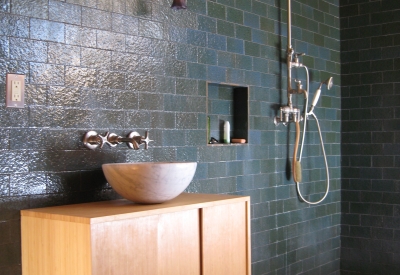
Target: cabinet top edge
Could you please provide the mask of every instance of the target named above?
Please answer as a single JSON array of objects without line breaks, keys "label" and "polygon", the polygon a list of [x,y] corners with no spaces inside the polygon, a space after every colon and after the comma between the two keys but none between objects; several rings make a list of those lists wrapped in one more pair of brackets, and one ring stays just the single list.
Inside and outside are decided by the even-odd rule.
[{"label": "cabinet top edge", "polygon": [[243,202],[250,202],[250,196],[243,196],[216,194],[184,193],[169,201],[159,204],[143,205],[134,203],[125,199],[106,201],[67,205],[21,210],[21,218],[30,217],[81,223],[92,224],[122,220],[126,219],[167,213],[215,206],[219,205]]}]

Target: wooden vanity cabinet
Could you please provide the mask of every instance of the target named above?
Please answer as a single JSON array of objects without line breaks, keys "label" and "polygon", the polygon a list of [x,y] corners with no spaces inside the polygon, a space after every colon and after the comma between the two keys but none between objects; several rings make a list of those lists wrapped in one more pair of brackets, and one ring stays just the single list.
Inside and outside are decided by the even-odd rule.
[{"label": "wooden vanity cabinet", "polygon": [[194,275],[251,275],[250,242],[250,197],[209,194],[192,194],[184,193],[172,200],[158,205],[140,205],[124,200],[107,201],[25,210],[21,210],[22,275]]}]

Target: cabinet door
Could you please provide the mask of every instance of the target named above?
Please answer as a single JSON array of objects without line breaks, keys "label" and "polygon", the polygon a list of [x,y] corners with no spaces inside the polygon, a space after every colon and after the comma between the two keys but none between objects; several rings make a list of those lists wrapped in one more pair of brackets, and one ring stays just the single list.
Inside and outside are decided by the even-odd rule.
[{"label": "cabinet door", "polygon": [[202,275],[250,275],[250,255],[248,234],[250,234],[248,220],[249,219],[248,202],[236,203],[203,208],[201,213],[202,223]]},{"label": "cabinet door", "polygon": [[22,265],[22,275],[84,275],[91,274],[90,257],[91,259],[90,246],[90,227],[86,224],[25,216],[21,216]]},{"label": "cabinet door", "polygon": [[[153,273],[160,275],[200,275],[200,226],[199,209],[165,214],[159,216],[158,230],[158,234],[157,238],[158,242],[158,273]],[[153,274],[151,273],[146,273],[146,275]]]},{"label": "cabinet door", "polygon": [[200,244],[199,221],[199,209],[185,211],[177,212],[135,218],[126,220],[115,221],[92,225],[93,275],[150,275],[200,275]]}]

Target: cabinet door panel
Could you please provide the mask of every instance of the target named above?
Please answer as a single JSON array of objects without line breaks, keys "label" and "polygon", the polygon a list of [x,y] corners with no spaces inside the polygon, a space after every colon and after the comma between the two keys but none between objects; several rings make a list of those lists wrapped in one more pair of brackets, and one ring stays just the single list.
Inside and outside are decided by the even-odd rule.
[{"label": "cabinet door panel", "polygon": [[136,275],[157,274],[157,234],[158,216],[149,216],[119,221],[108,222],[92,225],[92,249],[93,275],[130,275],[134,274]]},{"label": "cabinet door panel", "polygon": [[93,264],[93,275],[168,275],[200,275],[200,246],[199,211],[195,208],[194,210],[175,212],[136,218],[126,220],[109,222],[93,225],[92,234]]},{"label": "cabinet door panel", "polygon": [[247,215],[247,210],[246,203],[242,202],[238,203],[202,208],[202,220],[202,275],[241,275],[248,274],[248,264],[249,256],[247,236],[248,232]]},{"label": "cabinet door panel", "polygon": [[84,275],[91,274],[90,258],[91,254],[90,249],[90,229],[88,225],[84,224],[54,220],[29,217],[21,217],[21,224],[22,251],[22,273],[25,275]]},{"label": "cabinet door panel", "polygon": [[184,211],[160,215],[158,230],[158,241],[159,247],[158,254],[159,264],[158,275],[200,275],[200,237],[199,214],[199,209]]}]

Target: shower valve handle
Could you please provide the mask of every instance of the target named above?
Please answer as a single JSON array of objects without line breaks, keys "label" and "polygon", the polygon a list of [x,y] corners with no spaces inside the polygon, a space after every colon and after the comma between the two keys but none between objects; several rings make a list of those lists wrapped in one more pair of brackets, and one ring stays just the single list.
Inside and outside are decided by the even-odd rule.
[{"label": "shower valve handle", "polygon": [[295,53],[294,56],[292,64],[293,67],[300,67],[304,66],[300,63],[299,58],[300,56],[304,56],[306,54],[304,53]]},{"label": "shower valve handle", "polygon": [[296,92],[297,94],[301,94],[304,93],[306,97],[306,93],[304,89],[303,90],[303,86],[301,80],[299,80],[295,79],[296,87]]}]

